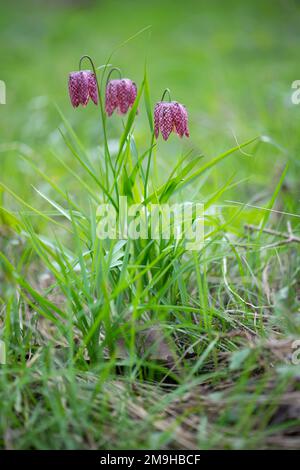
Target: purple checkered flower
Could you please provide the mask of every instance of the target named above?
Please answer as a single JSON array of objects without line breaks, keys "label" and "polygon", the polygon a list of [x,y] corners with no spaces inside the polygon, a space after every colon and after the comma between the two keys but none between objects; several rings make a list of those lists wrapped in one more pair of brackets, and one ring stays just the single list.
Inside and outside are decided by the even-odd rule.
[{"label": "purple checkered flower", "polygon": [[106,95],[105,108],[108,116],[111,116],[116,109],[119,114],[126,114],[129,108],[133,106],[135,100],[137,95],[137,89],[136,84],[129,79],[124,78],[118,79],[110,80],[107,85],[106,90]]},{"label": "purple checkered flower", "polygon": [[160,101],[155,105],[154,114],[154,127],[155,137],[158,138],[160,131],[164,140],[167,140],[172,131],[176,132],[180,137],[184,136],[189,137],[188,120],[188,115],[185,106],[175,101],[166,102]]},{"label": "purple checkered flower", "polygon": [[78,107],[80,104],[85,107],[91,97],[96,106],[98,103],[98,94],[97,83],[95,75],[92,71],[88,70],[83,71],[73,72],[69,73],[69,83],[68,81],[70,99],[73,107]]}]

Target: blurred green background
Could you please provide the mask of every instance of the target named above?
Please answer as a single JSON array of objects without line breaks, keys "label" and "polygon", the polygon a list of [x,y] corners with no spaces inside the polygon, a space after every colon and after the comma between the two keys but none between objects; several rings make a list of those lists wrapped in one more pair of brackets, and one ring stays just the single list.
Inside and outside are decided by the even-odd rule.
[{"label": "blurred green background", "polygon": [[[71,159],[58,131],[62,121],[54,105],[57,104],[92,154],[102,142],[99,133],[98,110],[92,104],[86,109],[72,109],[66,88],[69,71],[77,70],[80,56],[88,52],[98,65],[102,65],[115,47],[148,25],[153,27],[115,52],[111,63],[120,67],[125,75],[141,84],[146,56],[153,104],[159,99],[165,87],[170,87],[172,98],[186,104],[190,117],[191,139],[181,141],[175,135],[166,143],[159,139],[157,148],[159,175],[169,170],[169,163],[186,150],[193,149],[195,154],[204,153],[206,161],[242,141],[258,135],[268,136],[275,145],[264,144],[254,156],[247,150],[225,161],[212,172],[203,191],[210,192],[216,189],[234,173],[237,180],[249,178],[225,196],[231,198],[253,200],[259,195],[273,191],[285,161],[290,163],[286,184],[290,192],[285,201],[285,209],[296,212],[299,200],[299,138],[300,105],[293,105],[291,100],[293,80],[300,79],[299,51],[300,5],[298,1],[205,1],[153,0],[149,2],[129,0],[57,1],[10,0],[1,2],[0,29],[0,50],[1,58],[0,79],[5,81],[7,88],[7,105],[0,105],[0,148],[1,180],[28,198],[37,199],[30,186],[35,180],[34,172],[19,159],[18,152],[8,150],[7,144],[18,142],[34,148],[36,161],[52,178],[63,181],[65,176],[62,168],[51,158],[50,150],[54,149],[63,158]],[[135,137],[141,151],[147,148],[150,140],[146,114],[142,103],[136,127]],[[111,139],[118,138],[123,122],[118,115],[110,119]]]}]

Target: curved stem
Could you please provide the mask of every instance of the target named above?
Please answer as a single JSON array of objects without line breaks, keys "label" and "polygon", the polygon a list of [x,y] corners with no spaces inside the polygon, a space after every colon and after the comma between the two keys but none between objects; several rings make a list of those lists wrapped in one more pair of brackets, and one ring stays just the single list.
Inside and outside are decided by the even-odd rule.
[{"label": "curved stem", "polygon": [[166,88],[163,93],[161,100],[162,101],[163,101],[166,94],[168,93],[169,97],[169,101],[171,101],[171,96],[170,89],[168,88]]},{"label": "curved stem", "polygon": [[95,71],[96,70],[94,64],[93,60],[92,59],[89,55],[85,55],[81,56],[81,57],[79,61],[79,70],[81,70],[82,63],[84,59],[87,59],[90,63],[92,67],[93,71]]},{"label": "curved stem", "polygon": [[[101,114],[101,118],[104,138],[105,150],[105,158],[106,164],[108,159],[108,161],[110,166],[113,174],[113,178],[115,175],[115,171],[112,162],[110,154],[107,139],[106,128],[105,121],[106,123],[106,118],[103,105],[99,83],[98,81],[96,69],[94,63],[92,59],[89,55],[84,55],[80,58],[79,65],[79,70],[81,70],[82,63],[84,59],[86,59],[90,62],[96,81],[98,94],[99,104]],[[107,190],[109,190],[108,170],[107,172],[106,170],[106,178]],[[117,199],[118,197],[118,191],[117,193]],[[107,168],[107,164],[106,165]]]},{"label": "curved stem", "polygon": [[113,67],[109,72],[107,77],[106,84],[107,85],[111,75],[114,71],[117,71],[119,73],[119,77],[120,79],[122,78],[122,74],[121,70],[117,67]]}]

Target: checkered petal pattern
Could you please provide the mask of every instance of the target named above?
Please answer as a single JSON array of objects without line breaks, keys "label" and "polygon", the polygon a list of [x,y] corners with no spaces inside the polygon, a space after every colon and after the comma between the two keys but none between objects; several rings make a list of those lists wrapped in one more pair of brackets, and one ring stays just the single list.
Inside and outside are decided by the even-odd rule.
[{"label": "checkered petal pattern", "polygon": [[68,84],[70,99],[73,107],[77,107],[81,105],[85,107],[88,103],[90,97],[97,106],[98,102],[98,96],[97,83],[96,78],[93,72],[89,70],[84,71],[72,72],[69,75],[69,80]]},{"label": "checkered petal pattern", "polygon": [[179,103],[174,101],[168,102],[161,101],[156,104],[154,110],[154,129],[155,137],[158,138],[160,132],[161,132],[163,139],[167,140],[173,131],[177,133],[181,137],[185,136],[189,138],[188,119],[188,115],[185,106]]},{"label": "checkered petal pattern", "polygon": [[111,116],[115,110],[120,114],[123,115],[127,113],[128,109],[132,107],[135,101],[137,94],[137,89],[136,84],[129,79],[125,78],[108,81],[106,89],[106,93],[105,108],[108,116]]}]

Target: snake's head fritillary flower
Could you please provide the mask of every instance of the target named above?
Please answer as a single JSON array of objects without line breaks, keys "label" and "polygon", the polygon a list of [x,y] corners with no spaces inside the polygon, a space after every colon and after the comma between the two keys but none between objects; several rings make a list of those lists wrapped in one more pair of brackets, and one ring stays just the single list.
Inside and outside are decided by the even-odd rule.
[{"label": "snake's head fritillary flower", "polygon": [[69,75],[69,84],[68,82],[69,89],[69,93],[71,101],[73,107],[77,107],[81,104],[82,106],[86,106],[90,98],[97,106],[98,102],[98,94],[97,83],[95,75],[92,71],[88,70],[83,70],[85,71],[71,72]]},{"label": "snake's head fritillary flower", "polygon": [[125,78],[109,80],[106,87],[106,93],[105,108],[108,116],[111,116],[116,109],[119,114],[126,114],[129,108],[133,106],[135,100],[137,95],[137,89],[136,84],[129,79]]},{"label": "snake's head fritillary flower", "polygon": [[170,102],[159,102],[156,106],[156,112],[154,113],[155,121],[154,125],[156,134],[155,134],[157,139],[160,130],[164,140],[167,140],[174,127],[174,122],[172,109],[174,104]]},{"label": "snake's head fritillary flower", "polygon": [[175,101],[166,102],[160,101],[155,105],[154,114],[154,129],[155,137],[158,138],[160,132],[161,132],[163,139],[167,140],[172,131],[176,132],[180,137],[184,136],[189,137],[188,120],[188,115],[185,106]]}]

